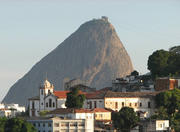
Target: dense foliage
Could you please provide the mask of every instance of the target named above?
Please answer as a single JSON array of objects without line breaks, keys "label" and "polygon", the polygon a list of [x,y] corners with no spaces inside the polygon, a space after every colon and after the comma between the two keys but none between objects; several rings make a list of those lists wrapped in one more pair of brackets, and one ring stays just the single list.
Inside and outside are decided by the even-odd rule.
[{"label": "dense foliage", "polygon": [[149,56],[148,61],[148,68],[151,72],[153,78],[157,77],[158,75],[158,77],[167,76],[176,76],[180,75],[180,54],[177,53],[177,52],[161,50],[156,50],[158,51],[153,52],[153,54]]},{"label": "dense foliage", "polygon": [[33,125],[22,119],[18,118],[12,118],[8,119],[4,117],[2,118],[0,118],[0,132],[36,132],[36,130]]},{"label": "dense foliage", "polygon": [[80,92],[78,88],[73,88],[71,92],[67,93],[67,98],[65,104],[66,107],[69,108],[82,108],[85,100],[85,95],[84,94],[80,94]]},{"label": "dense foliage", "polygon": [[171,127],[175,129],[175,131],[179,132],[180,130],[180,90],[178,89],[174,89],[174,90],[162,92],[156,95],[156,99],[155,97],[157,111],[156,111],[155,115],[154,115],[150,118],[155,119],[168,119],[170,122]]},{"label": "dense foliage", "polygon": [[116,129],[121,131],[122,132],[130,132],[130,130],[136,126],[137,126],[138,121],[139,123],[139,118],[136,113],[135,113],[133,108],[125,107],[124,107],[118,112],[113,112],[112,115],[113,124]]}]

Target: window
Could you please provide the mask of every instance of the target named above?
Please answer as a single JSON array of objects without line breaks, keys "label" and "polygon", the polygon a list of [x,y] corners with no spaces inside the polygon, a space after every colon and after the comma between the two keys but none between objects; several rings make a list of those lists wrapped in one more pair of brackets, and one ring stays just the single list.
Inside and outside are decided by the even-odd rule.
[{"label": "window", "polygon": [[36,125],[34,122],[33,124],[34,128]]},{"label": "window", "polygon": [[94,108],[96,108],[96,101],[94,101]]},{"label": "window", "polygon": [[41,95],[43,95],[43,90],[41,90]]},{"label": "window", "polygon": [[54,123],[54,125],[55,127],[59,127],[59,123]]},{"label": "window", "polygon": [[129,103],[129,107],[130,106],[133,104]]},{"label": "window", "polygon": [[32,109],[36,108],[35,107],[34,100],[32,103]]},{"label": "window", "polygon": [[43,103],[40,104],[43,105]]},{"label": "window", "polygon": [[122,102],[122,107],[124,107],[124,102]]},{"label": "window", "polygon": [[90,104],[89,108],[92,109],[92,102],[90,100],[89,104]]},{"label": "window", "polygon": [[50,132],[51,132],[51,130],[47,131]]},{"label": "window", "polygon": [[148,104],[148,108],[151,108],[151,105],[149,101]]},{"label": "window", "polygon": [[46,103],[46,107],[48,107],[48,103]]},{"label": "window", "polygon": [[135,103],[135,106],[137,106],[137,103]]},{"label": "window", "polygon": [[55,103],[53,101],[53,107],[55,107]]},{"label": "window", "polygon": [[43,123],[43,127],[45,127],[45,123]]},{"label": "window", "polygon": [[49,99],[49,107],[52,107],[52,99]]},{"label": "window", "polygon": [[38,123],[38,127],[40,127],[40,123]]},{"label": "window", "polygon": [[48,127],[51,127],[51,123],[48,123]]},{"label": "window", "polygon": [[118,109],[118,102],[115,102],[115,108]]},{"label": "window", "polygon": [[139,106],[142,107],[142,103],[140,102]]},{"label": "window", "polygon": [[50,94],[50,90],[48,90],[48,94]]}]

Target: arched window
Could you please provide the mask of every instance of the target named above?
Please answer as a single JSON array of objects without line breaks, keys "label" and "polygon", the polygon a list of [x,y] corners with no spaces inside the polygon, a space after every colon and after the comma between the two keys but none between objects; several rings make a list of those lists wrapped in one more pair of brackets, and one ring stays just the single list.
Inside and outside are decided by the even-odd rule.
[{"label": "arched window", "polygon": [[41,90],[41,95],[43,95],[43,90]]},{"label": "arched window", "polygon": [[53,101],[53,107],[55,107],[55,103]]},{"label": "arched window", "polygon": [[49,99],[49,107],[52,107],[52,99]]},{"label": "arched window", "polygon": [[32,103],[32,109],[36,108],[35,107],[34,100]]},{"label": "arched window", "polygon": [[46,103],[46,107],[48,107],[48,103]]}]

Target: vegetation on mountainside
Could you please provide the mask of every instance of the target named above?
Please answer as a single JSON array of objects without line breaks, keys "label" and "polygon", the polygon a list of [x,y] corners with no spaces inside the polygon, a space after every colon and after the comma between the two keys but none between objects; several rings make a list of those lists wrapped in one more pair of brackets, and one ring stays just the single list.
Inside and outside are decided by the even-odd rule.
[{"label": "vegetation on mountainside", "polygon": [[22,119],[18,118],[10,118],[10,119],[3,117],[4,118],[0,118],[0,132],[36,132],[36,130],[34,126],[26,121]]},{"label": "vegetation on mountainside", "polygon": [[140,120],[133,108],[125,107],[124,107],[118,112],[113,112],[112,115],[113,127],[114,125],[115,129],[120,130],[122,132],[130,132],[130,130],[136,126],[137,126],[137,125],[139,121]]},{"label": "vegetation on mountainside", "polygon": [[149,56],[148,61],[148,68],[151,72],[153,78],[167,76],[176,76],[180,75],[180,54],[175,50],[177,52],[174,52],[174,51],[170,49],[170,51],[160,50],[156,50],[158,51],[153,52],[153,54]]},{"label": "vegetation on mountainside", "polygon": [[80,94],[80,92],[78,88],[73,88],[71,92],[67,93],[67,98],[65,104],[66,107],[69,108],[82,108],[85,100],[85,95],[84,94]]},{"label": "vegetation on mountainside", "polygon": [[178,89],[174,89],[174,90],[162,92],[156,95],[156,99],[155,97],[157,111],[156,111],[155,115],[152,116],[151,119],[163,119],[168,120],[170,121],[170,125],[175,131],[179,132],[180,130],[180,90]]}]

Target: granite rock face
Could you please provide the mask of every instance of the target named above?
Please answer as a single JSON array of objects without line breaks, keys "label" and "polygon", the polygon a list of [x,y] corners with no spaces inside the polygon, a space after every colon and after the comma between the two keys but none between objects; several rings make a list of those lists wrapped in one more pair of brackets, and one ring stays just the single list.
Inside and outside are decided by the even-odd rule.
[{"label": "granite rock face", "polygon": [[73,33],[51,52],[32,67],[32,69],[13,85],[8,92],[3,101],[3,102],[8,103],[18,103],[22,105],[27,103],[28,98],[38,95],[39,91],[39,87],[41,83],[45,78],[47,73],[48,80],[54,85],[55,90],[63,90],[63,80],[67,77],[71,79],[75,78],[79,78],[86,81],[89,86],[99,89],[104,87],[111,86],[111,81],[116,77],[121,77],[125,76],[129,74],[133,71],[133,67],[129,56],[122,43],[117,35],[115,30],[111,23],[106,19],[95,19],[87,22],[81,25],[78,30]]}]

